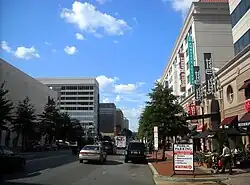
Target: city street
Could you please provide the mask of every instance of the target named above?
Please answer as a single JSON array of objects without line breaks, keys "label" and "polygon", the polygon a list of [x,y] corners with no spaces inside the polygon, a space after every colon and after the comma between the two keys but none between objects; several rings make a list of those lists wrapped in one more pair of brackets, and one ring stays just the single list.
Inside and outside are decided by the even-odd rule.
[{"label": "city street", "polygon": [[32,159],[27,159],[27,164],[26,169],[24,173],[9,174],[5,176],[5,181],[1,184],[6,185],[23,185],[27,184],[36,185],[53,185],[57,184],[66,185],[97,185],[95,184],[109,185],[113,184],[126,185],[130,184],[137,185],[152,185],[154,184],[150,170],[146,164],[124,164],[123,161],[124,161],[123,156],[108,156],[107,161],[104,165],[96,164],[86,164],[88,163],[81,164],[78,162],[77,157],[71,154],[71,151],[59,151],[50,153],[54,155],[48,156],[47,154],[43,157],[36,158]]}]

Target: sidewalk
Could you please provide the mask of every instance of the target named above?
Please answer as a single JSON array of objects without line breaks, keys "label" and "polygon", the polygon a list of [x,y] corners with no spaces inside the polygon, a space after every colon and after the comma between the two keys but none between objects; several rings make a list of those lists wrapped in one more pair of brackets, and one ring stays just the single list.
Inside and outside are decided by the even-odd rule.
[{"label": "sidewalk", "polygon": [[153,178],[155,182],[156,185],[192,185],[190,184],[197,185],[201,185],[205,183],[207,185],[249,185],[250,179],[250,170],[244,170],[234,169],[234,175],[230,176],[228,173],[224,174],[212,174],[210,169],[205,168],[203,167],[195,166],[195,174],[194,176],[192,172],[179,172],[173,173],[173,158],[168,155],[169,157],[167,161],[165,161],[161,162],[161,161],[149,163],[149,166],[153,174]]}]

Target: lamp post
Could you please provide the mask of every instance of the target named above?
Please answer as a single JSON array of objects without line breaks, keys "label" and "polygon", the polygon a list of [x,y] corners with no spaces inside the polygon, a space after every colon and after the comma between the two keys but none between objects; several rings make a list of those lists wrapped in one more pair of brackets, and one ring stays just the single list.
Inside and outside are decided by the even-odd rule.
[{"label": "lamp post", "polygon": [[[204,128],[205,126],[204,110],[204,99],[202,99],[202,101],[200,105],[201,109],[202,117],[202,132],[206,131],[205,130]],[[203,136],[202,141],[203,147],[203,151],[205,151],[205,139]]]}]

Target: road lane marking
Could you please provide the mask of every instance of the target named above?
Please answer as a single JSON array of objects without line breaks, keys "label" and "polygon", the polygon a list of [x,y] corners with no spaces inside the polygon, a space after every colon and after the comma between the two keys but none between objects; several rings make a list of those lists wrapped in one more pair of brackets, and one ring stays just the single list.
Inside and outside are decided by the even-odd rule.
[{"label": "road lane marking", "polygon": [[69,155],[60,155],[58,156],[45,157],[36,159],[28,160],[25,162],[28,163],[33,162],[46,160],[51,159],[64,157]]}]

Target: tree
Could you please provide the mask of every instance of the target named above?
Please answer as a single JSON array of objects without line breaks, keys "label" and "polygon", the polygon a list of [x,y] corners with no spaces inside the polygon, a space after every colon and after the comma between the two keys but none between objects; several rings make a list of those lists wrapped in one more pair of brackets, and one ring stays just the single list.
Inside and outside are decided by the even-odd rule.
[{"label": "tree", "polygon": [[58,134],[59,130],[58,130],[61,120],[61,116],[58,109],[57,109],[55,101],[52,98],[48,97],[48,101],[46,105],[45,106],[43,113],[40,116],[40,118],[42,126],[43,131],[47,133],[49,136],[49,142],[52,142]]},{"label": "tree", "polygon": [[4,84],[3,82],[0,86],[0,139],[1,137],[1,131],[7,128],[5,126],[8,122],[9,124],[12,120],[12,117],[13,103],[9,100],[6,98],[6,96],[9,92],[8,90],[4,89]]},{"label": "tree", "polygon": [[149,94],[150,99],[146,104],[146,106],[140,118],[139,133],[141,135],[145,135],[151,139],[153,138],[153,127],[158,125],[158,138],[162,141],[163,151],[162,159],[165,160],[166,140],[168,136],[178,135],[181,134],[181,130],[186,127],[184,119],[184,112],[183,107],[179,105],[177,101],[177,97],[172,94],[172,90],[168,88],[164,88],[161,84],[157,83],[156,82],[155,86]]},{"label": "tree", "polygon": [[22,137],[22,150],[24,150],[27,145],[29,139],[35,131],[36,122],[36,118],[34,106],[30,103],[30,101],[28,97],[25,97],[24,100],[20,101],[19,102],[16,109],[16,116],[13,122],[13,130],[17,132],[17,137],[13,140],[13,144],[15,148],[17,145],[17,141],[19,140],[20,134]]}]

